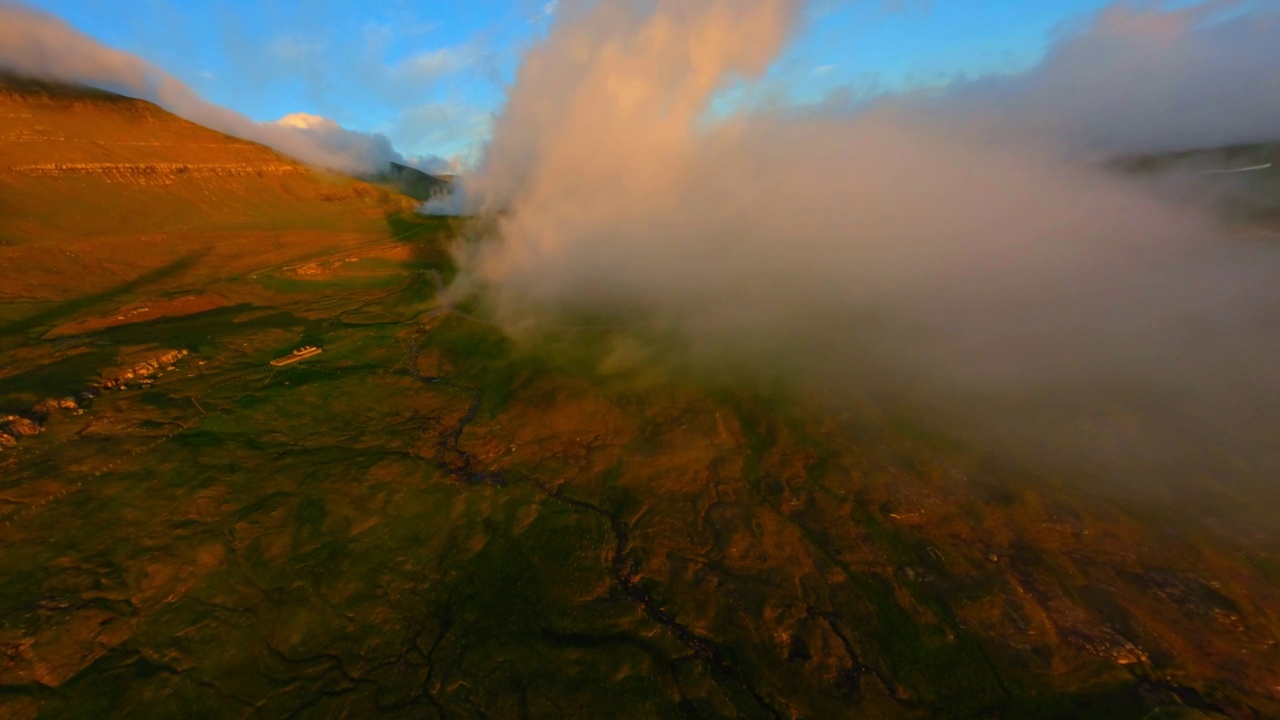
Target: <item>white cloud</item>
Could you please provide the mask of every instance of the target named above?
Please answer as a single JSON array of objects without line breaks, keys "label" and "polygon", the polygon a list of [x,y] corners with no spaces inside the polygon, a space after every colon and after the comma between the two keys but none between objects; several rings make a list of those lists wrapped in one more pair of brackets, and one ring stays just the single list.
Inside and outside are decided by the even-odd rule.
[{"label": "white cloud", "polygon": [[1277,139],[1280,133],[1280,12],[1273,3],[1257,4],[1226,0],[1216,0],[1173,9],[1161,9],[1120,2],[1103,10],[1084,26],[1057,39],[1041,63],[1025,73],[955,83],[936,95],[934,103],[938,111],[998,126],[1009,132],[1035,132],[1040,138],[1050,137],[1073,148],[1101,154],[1156,151]]},{"label": "white cloud", "polygon": [[393,148],[388,138],[381,134],[365,133],[345,129],[333,120],[317,115],[299,112],[288,115],[270,124],[280,129],[300,134],[327,152],[347,159],[364,173],[379,173],[388,170],[390,162],[405,162],[405,158]]},{"label": "white cloud", "polygon": [[396,83],[411,83],[413,87],[427,86],[437,82],[444,77],[460,71],[473,65],[482,53],[474,46],[461,46],[457,47],[437,49],[417,54],[390,67],[386,73],[389,80]]},{"label": "white cloud", "polygon": [[476,290],[512,332],[563,331],[583,315],[602,316],[657,341],[679,367],[792,383],[848,407],[875,404],[988,446],[1117,478],[1248,478],[1278,487],[1280,392],[1274,369],[1280,345],[1280,250],[1229,234],[1197,204],[1170,201],[1139,179],[1094,166],[1069,149],[1135,150],[1151,143],[1195,145],[1278,135],[1280,19],[1261,11],[1227,17],[1125,9],[1108,12],[1084,34],[1062,40],[1042,66],[1023,76],[957,86],[941,96],[882,103],[862,113],[827,108],[734,113],[706,123],[706,111],[724,83],[758,76],[779,56],[794,25],[796,4],[785,0],[595,0],[529,53],[495,127],[485,162],[467,185],[473,210],[493,210],[492,235],[485,242],[459,244],[460,293]]},{"label": "white cloud", "polygon": [[275,124],[285,127],[307,130],[314,129],[328,130],[340,128],[336,122],[321,116],[302,112],[290,114],[277,120]]}]

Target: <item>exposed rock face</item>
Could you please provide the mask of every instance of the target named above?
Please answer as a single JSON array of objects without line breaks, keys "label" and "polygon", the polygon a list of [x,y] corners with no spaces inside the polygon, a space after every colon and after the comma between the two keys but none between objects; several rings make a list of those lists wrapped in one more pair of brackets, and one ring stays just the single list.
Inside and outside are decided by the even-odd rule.
[{"label": "exposed rock face", "polygon": [[66,397],[59,399],[49,398],[36,405],[32,408],[33,412],[43,416],[49,415],[61,410],[78,410],[80,406],[76,398],[72,397]]},{"label": "exposed rock face", "polygon": [[306,168],[296,164],[279,162],[275,163],[242,164],[236,163],[204,163],[198,164],[176,163],[51,163],[24,165],[11,168],[11,172],[24,175],[51,176],[76,175],[98,175],[110,182],[140,185],[170,185],[184,179],[220,177],[264,177],[273,175],[306,174]]},{"label": "exposed rock face", "polygon": [[106,390],[126,387],[131,380],[144,380],[164,369],[171,366],[179,360],[189,355],[189,351],[185,349],[179,350],[168,350],[148,360],[142,362],[122,371],[117,371],[101,383],[99,387]]},{"label": "exposed rock face", "polygon": [[40,425],[31,419],[15,415],[8,415],[0,419],[0,431],[14,439],[30,436],[38,435],[42,429]]},{"label": "exposed rock face", "polygon": [[284,271],[298,276],[327,274],[340,268],[343,264],[358,261],[360,258],[350,257],[352,258],[339,259],[325,262],[325,261],[307,263],[302,265],[286,267]]},{"label": "exposed rock face", "polygon": [[14,415],[0,416],[0,450],[16,446],[17,440],[40,434],[46,421],[54,414],[65,411],[80,414],[99,396],[102,390],[126,388],[131,380],[139,380],[138,385],[148,385],[155,381],[150,377],[162,371],[175,370],[174,363],[190,354],[187,349],[165,351],[152,358],[121,371],[109,373],[110,377],[97,386],[82,391],[73,396],[58,398],[49,398],[33,406],[29,414],[38,419]]}]

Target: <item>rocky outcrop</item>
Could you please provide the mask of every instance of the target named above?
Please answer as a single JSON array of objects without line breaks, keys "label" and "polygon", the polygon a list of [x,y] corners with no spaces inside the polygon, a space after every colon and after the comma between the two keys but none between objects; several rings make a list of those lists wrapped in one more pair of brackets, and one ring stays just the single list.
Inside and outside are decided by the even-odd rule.
[{"label": "rocky outcrop", "polygon": [[144,385],[154,382],[151,377],[166,369],[172,369],[173,364],[190,354],[187,349],[166,351],[148,360],[144,361],[124,370],[113,373],[98,386],[103,390],[122,389],[133,383]]},{"label": "rocky outcrop", "polygon": [[40,127],[30,129],[21,129],[7,135],[0,137],[0,141],[9,142],[62,142],[68,140],[65,134],[55,132],[48,128]]},{"label": "rocky outcrop", "polygon": [[15,166],[9,171],[16,174],[42,176],[91,175],[100,176],[109,182],[139,185],[171,185],[180,180],[201,178],[260,177],[307,173],[307,168],[292,163],[278,162],[249,164],[237,163],[204,163],[198,164],[176,163],[46,163]]},{"label": "rocky outcrop", "polygon": [[0,431],[14,441],[22,438],[39,434],[42,430],[40,424],[28,418],[16,415],[0,416]]},{"label": "rocky outcrop", "polygon": [[34,405],[26,416],[18,415],[0,416],[0,451],[15,446],[20,439],[40,434],[51,417],[63,412],[82,414],[104,390],[125,389],[131,386],[146,387],[154,383],[154,377],[167,370],[175,369],[174,364],[190,354],[187,349],[165,351],[149,359],[122,370],[106,373],[106,379],[94,386],[80,392],[76,395],[59,398],[48,398]]},{"label": "rocky outcrop", "polygon": [[334,271],[340,268],[345,263],[357,262],[359,258],[353,257],[328,261],[318,261],[296,266],[291,266],[284,268],[284,272],[295,275],[301,276],[326,274]]},{"label": "rocky outcrop", "polygon": [[68,396],[60,399],[47,399],[33,407],[33,411],[42,415],[48,415],[61,410],[69,410],[73,411],[81,409],[81,398]]}]

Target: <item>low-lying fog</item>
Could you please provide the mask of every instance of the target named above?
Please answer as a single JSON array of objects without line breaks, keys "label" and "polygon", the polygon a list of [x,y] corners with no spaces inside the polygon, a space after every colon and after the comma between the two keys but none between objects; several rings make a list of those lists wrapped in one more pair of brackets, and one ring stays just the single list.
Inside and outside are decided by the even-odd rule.
[{"label": "low-lying fog", "polygon": [[471,211],[491,214],[486,238],[458,248],[465,272],[452,291],[478,294],[513,333],[528,337],[570,315],[602,313],[679,339],[664,361],[771,381],[781,378],[839,403],[870,400],[978,444],[1043,466],[1139,487],[1175,480],[1280,485],[1280,248],[1274,239],[1234,231],[1197,192],[1195,176],[1171,182],[1106,169],[1106,160],[1120,155],[1280,139],[1280,14],[1273,3],[1209,2],[1178,9],[1118,4],[1057,39],[1040,65],[1022,74],[960,82],[927,93],[881,98],[864,106],[751,109],[709,117],[710,102],[728,82],[761,77],[792,36],[804,8],[788,0],[561,2],[547,41],[528,51],[481,168],[468,184]]}]

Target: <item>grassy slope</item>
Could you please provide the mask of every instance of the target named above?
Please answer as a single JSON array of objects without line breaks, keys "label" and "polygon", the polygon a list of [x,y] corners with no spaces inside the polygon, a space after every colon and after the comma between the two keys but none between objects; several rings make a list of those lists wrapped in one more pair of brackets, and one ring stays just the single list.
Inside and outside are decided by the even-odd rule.
[{"label": "grassy slope", "polygon": [[[50,301],[87,291],[107,291],[127,280],[166,269],[175,262],[203,257],[202,263],[187,262],[193,281],[202,283],[299,254],[309,247],[319,253],[344,245],[383,237],[385,212],[406,204],[383,190],[345,178],[310,172],[264,147],[217,133],[169,114],[148,102],[99,93],[78,93],[58,86],[0,84],[0,266],[8,277],[0,293],[5,300]],[[250,174],[230,177],[174,176],[154,185],[155,178],[126,179],[74,172],[56,176],[33,174],[25,167],[58,163],[178,164],[198,168],[209,165],[244,166]],[[264,167],[294,169],[299,172],[251,172]]]},{"label": "grassy slope", "polygon": [[[41,435],[0,456],[0,717],[672,717],[1247,717],[1277,714],[1279,565],[1271,549],[1188,530],[1171,535],[1143,511],[1024,481],[976,454],[876,424],[836,423],[819,410],[672,377],[656,385],[590,373],[611,333],[593,330],[575,348],[517,348],[494,327],[436,309],[430,272],[449,272],[447,221],[370,215],[380,202],[355,192],[325,203],[330,188],[360,188],[343,181],[294,176],[163,189],[5,178],[17,188],[51,183],[20,220],[3,224],[3,258],[56,279],[0,300],[0,410],[23,410],[44,397],[71,394],[107,371],[173,346],[194,351],[153,385],[105,394],[82,413],[54,412]],[[69,319],[112,315],[126,304],[213,290],[231,301],[209,312],[128,323],[56,340],[43,336]],[[65,122],[83,137],[112,126],[115,110],[90,102],[99,119],[44,108],[42,124]],[[264,362],[304,342],[324,346],[317,359],[276,371]],[[49,198],[86,200],[112,220],[104,225],[64,215]],[[151,136],[211,139],[205,132],[168,118]],[[224,138],[229,153],[267,153]],[[82,265],[56,259],[69,242]]]}]

